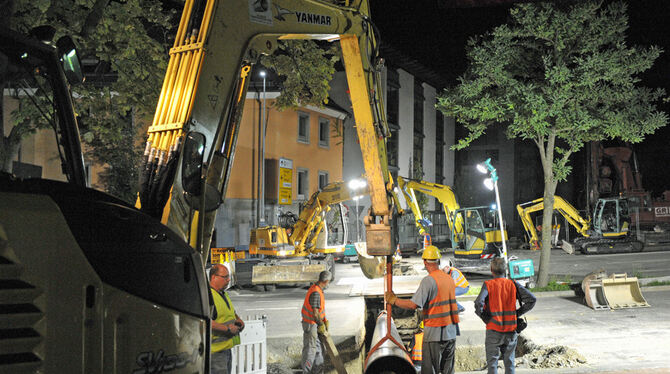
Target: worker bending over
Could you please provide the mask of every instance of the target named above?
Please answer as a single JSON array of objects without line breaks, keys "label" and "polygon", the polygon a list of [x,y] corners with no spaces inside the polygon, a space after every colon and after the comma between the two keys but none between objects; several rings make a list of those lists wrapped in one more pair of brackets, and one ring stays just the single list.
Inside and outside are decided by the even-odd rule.
[{"label": "worker bending over", "polygon": [[437,247],[430,245],[424,251],[422,257],[425,268],[429,273],[421,282],[417,290],[411,299],[398,299],[392,291],[388,291],[385,296],[388,303],[404,309],[414,310],[420,307],[423,311],[424,329],[423,342],[421,351],[422,355],[421,374],[453,374],[454,370],[456,337],[460,335],[458,314],[455,293],[455,284],[452,278],[438,268],[441,256]]},{"label": "worker bending over", "polygon": [[311,373],[320,374],[324,372],[324,348],[318,337],[318,333],[324,334],[328,327],[328,323],[325,312],[325,296],[323,290],[328,287],[332,274],[328,271],[322,271],[319,275],[318,281],[310,287],[305,297],[301,313],[302,317],[303,336],[302,367],[303,373]]}]

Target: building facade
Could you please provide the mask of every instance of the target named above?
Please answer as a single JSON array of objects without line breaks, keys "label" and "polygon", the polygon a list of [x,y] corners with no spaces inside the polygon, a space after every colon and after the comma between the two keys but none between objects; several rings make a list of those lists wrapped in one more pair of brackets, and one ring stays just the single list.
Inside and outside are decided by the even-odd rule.
[{"label": "building facade", "polygon": [[[289,212],[299,215],[300,204],[309,199],[312,194],[331,182],[342,180],[343,122],[348,112],[333,106],[321,108],[308,106],[295,110],[278,111],[273,105],[278,93],[274,87],[264,93],[253,82],[247,96],[241,121],[234,161],[225,198],[225,203],[219,208],[216,224],[215,246],[244,248],[248,247],[250,229],[261,225],[277,225],[279,214]],[[264,175],[260,191],[264,196],[263,203],[259,204],[259,158],[263,158]],[[267,123],[265,128],[264,145],[259,146],[263,125],[263,112]],[[259,148],[265,149],[259,153]]]}]

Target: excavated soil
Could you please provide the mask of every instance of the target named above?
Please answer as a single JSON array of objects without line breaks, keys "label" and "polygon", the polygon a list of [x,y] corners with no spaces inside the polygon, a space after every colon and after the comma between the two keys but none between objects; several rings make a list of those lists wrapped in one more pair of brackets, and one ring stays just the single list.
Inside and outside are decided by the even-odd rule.
[{"label": "excavated soil", "polygon": [[517,348],[517,353],[516,366],[523,368],[538,369],[561,368],[573,368],[581,366],[587,363],[587,359],[573,349],[565,346],[539,346],[519,335],[519,340]]}]

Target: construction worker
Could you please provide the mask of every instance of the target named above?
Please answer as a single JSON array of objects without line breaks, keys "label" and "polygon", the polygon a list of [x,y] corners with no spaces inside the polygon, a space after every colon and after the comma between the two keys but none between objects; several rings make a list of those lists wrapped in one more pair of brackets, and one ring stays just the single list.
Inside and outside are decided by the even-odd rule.
[{"label": "construction worker", "polygon": [[[502,353],[506,374],[515,374],[515,351],[517,343],[517,318],[530,310],[534,307],[536,299],[533,294],[517,282],[505,278],[506,265],[503,258],[496,258],[491,261],[491,271],[494,278],[484,282],[480,292],[474,303],[475,307],[475,312],[486,324],[485,350],[488,370],[488,374],[496,374],[498,361]],[[516,309],[516,301],[519,300],[520,308]]]},{"label": "construction worker", "polygon": [[[451,276],[455,283],[456,288],[455,292],[456,296],[465,295],[469,290],[469,283],[462,272],[458,269],[453,266],[453,260],[448,258],[447,265],[441,270],[443,271],[450,276]],[[465,309],[461,304],[457,302],[458,309],[458,313],[462,313]]]},{"label": "construction worker", "polygon": [[225,291],[230,282],[230,275],[227,267],[222,264],[214,264],[210,271],[210,289],[214,304],[212,317],[211,374],[227,374],[231,372],[232,360],[232,354],[231,350],[233,346],[240,344],[240,338],[239,334],[244,328],[244,322],[236,313],[232,303],[228,295]]},{"label": "construction worker", "polygon": [[415,334],[413,339],[410,344],[411,352],[411,358],[417,371],[417,372],[421,372],[422,354],[423,337],[424,333],[423,330],[424,326],[423,320],[419,326],[420,330]]},{"label": "construction worker", "polygon": [[431,245],[424,250],[422,257],[425,267],[429,274],[421,282],[417,290],[411,299],[399,299],[392,291],[388,291],[385,296],[387,302],[400,308],[414,310],[419,307],[423,310],[424,330],[422,349],[422,355],[421,374],[454,374],[454,367],[455,341],[460,332],[458,324],[459,320],[455,296],[455,284],[452,278],[439,269],[439,263],[441,256],[437,247]]},{"label": "construction worker", "polygon": [[302,362],[301,366],[304,373],[311,373],[320,374],[324,372],[324,348],[318,338],[317,334],[324,334],[328,327],[328,323],[325,312],[325,296],[323,290],[327,288],[330,282],[332,275],[329,271],[322,271],[319,275],[318,281],[310,287],[305,297],[301,313],[302,315],[303,341]]}]

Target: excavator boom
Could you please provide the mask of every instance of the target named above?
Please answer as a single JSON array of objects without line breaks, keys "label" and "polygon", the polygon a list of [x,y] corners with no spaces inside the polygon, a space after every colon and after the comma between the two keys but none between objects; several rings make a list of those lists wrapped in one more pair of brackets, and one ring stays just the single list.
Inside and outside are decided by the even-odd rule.
[{"label": "excavator boom", "polygon": [[209,247],[217,206],[223,200],[235,153],[235,147],[251,66],[258,61],[259,55],[273,53],[282,39],[310,39],[340,42],[372,205],[367,226],[375,228],[368,237],[373,244],[367,248],[370,254],[391,254],[390,217],[393,208],[386,189],[393,186],[389,182],[385,143],[389,134],[382,102],[377,65],[377,47],[372,25],[369,20],[369,8],[366,0],[350,1],[346,7],[313,0],[274,0],[268,9],[251,7],[247,2],[198,1],[187,0],[184,9],[153,122],[149,129],[145,153],[145,180],[153,180],[168,164],[184,133],[191,130],[205,135],[205,188],[204,209],[191,216],[188,207],[196,206],[185,192],[178,173],[165,173],[167,180],[156,185],[172,187],[156,193],[151,187],[157,183],[142,184],[150,188],[140,192],[139,206],[156,216],[203,252]]}]

